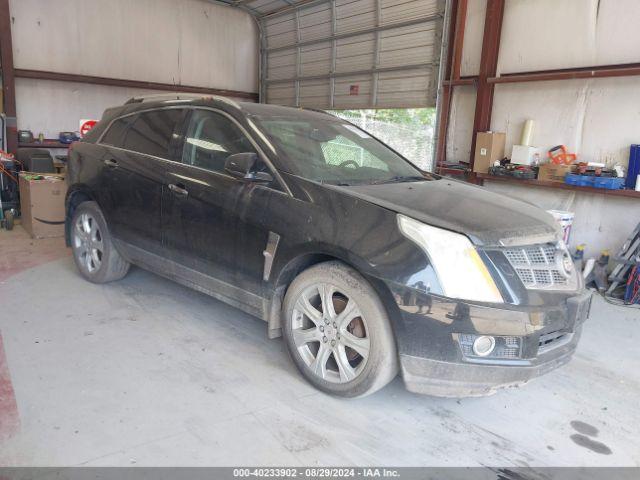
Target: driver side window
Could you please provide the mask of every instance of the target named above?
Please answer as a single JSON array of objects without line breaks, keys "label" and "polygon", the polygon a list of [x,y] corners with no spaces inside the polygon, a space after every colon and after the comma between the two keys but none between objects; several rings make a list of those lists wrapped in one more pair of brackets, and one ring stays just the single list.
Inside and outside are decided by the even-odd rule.
[{"label": "driver side window", "polygon": [[216,172],[224,172],[225,162],[228,156],[237,153],[247,153],[252,152],[257,153],[251,143],[241,130],[229,119],[223,115],[207,110],[194,110],[191,117],[184,142],[182,161],[184,164],[191,165]]},{"label": "driver side window", "polygon": [[352,167],[366,167],[373,168],[385,171],[389,170],[388,165],[366,150],[354,142],[341,135],[337,135],[335,138],[321,145],[323,155],[327,164],[339,166],[342,165]]}]

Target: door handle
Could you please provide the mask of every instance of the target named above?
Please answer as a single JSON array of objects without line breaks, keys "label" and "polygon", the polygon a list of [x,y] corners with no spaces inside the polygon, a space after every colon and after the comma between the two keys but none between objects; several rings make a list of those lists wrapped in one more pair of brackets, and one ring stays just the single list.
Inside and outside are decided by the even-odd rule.
[{"label": "door handle", "polygon": [[169,184],[168,187],[174,194],[178,196],[185,197],[188,195],[188,191],[186,189],[183,184]]},{"label": "door handle", "polygon": [[118,167],[118,163],[116,160],[112,159],[106,159],[105,161],[104,159],[104,164],[108,167],[112,168],[116,168]]}]

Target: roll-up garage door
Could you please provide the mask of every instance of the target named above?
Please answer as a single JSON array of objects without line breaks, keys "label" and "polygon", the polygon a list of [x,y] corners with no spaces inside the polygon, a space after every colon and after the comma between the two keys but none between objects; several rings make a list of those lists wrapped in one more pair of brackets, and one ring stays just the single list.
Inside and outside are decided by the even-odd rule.
[{"label": "roll-up garage door", "polygon": [[[441,0],[323,0],[303,4],[259,17],[262,27],[262,75],[261,79],[263,102],[326,109],[397,108],[434,107],[436,102],[439,62],[445,1]],[[250,2],[248,6],[258,6],[258,2]]]}]

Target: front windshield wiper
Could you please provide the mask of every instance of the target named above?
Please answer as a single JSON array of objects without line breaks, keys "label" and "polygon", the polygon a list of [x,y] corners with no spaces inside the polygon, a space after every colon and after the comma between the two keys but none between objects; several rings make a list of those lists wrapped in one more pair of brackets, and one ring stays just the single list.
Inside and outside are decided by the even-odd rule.
[{"label": "front windshield wiper", "polygon": [[321,180],[319,181],[321,184],[325,184],[339,186],[351,186],[354,184],[346,181],[336,180]]},{"label": "front windshield wiper", "polygon": [[391,183],[396,183],[416,181],[424,181],[428,179],[423,176],[415,175],[411,175],[409,176],[395,176],[391,178],[376,180],[369,183],[373,185]]}]

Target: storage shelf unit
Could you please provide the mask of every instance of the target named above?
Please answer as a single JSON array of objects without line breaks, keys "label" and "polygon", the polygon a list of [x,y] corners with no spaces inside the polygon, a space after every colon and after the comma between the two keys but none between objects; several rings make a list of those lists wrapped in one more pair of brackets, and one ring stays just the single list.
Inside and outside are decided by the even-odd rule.
[{"label": "storage shelf unit", "polygon": [[640,192],[633,190],[611,190],[598,188],[577,186],[570,185],[560,182],[540,180],[527,180],[508,177],[503,177],[479,173],[475,175],[478,183],[483,184],[485,180],[513,184],[551,188],[584,192],[586,193],[601,194],[609,196],[617,196],[633,198],[640,198]]},{"label": "storage shelf unit", "polygon": [[[446,153],[446,142],[452,94],[455,87],[466,86],[473,86],[477,92],[469,167],[473,169],[476,136],[478,132],[490,130],[493,105],[493,88],[498,84],[601,78],[640,76],[640,63],[611,64],[543,70],[506,73],[499,73],[497,67],[504,10],[506,0],[487,0],[479,74],[470,76],[461,76],[462,53],[469,0],[451,0],[451,15],[445,29],[448,34],[446,46],[447,52],[445,73],[442,83],[442,100],[438,120],[436,163],[436,172],[451,174],[447,167],[447,162],[467,160],[458,158],[448,159]],[[503,180],[541,186],[550,186],[556,188],[573,188],[577,190],[589,191],[588,187],[578,187],[550,185],[543,185],[537,181]],[[638,197],[637,191],[606,191],[611,195]],[[474,179],[481,181],[481,176],[469,176],[470,181]],[[600,189],[592,189],[601,194]]]},{"label": "storage shelf unit", "polygon": [[53,139],[46,139],[42,142],[19,143],[19,148],[54,148],[69,149],[70,144],[61,143],[57,140]]}]

